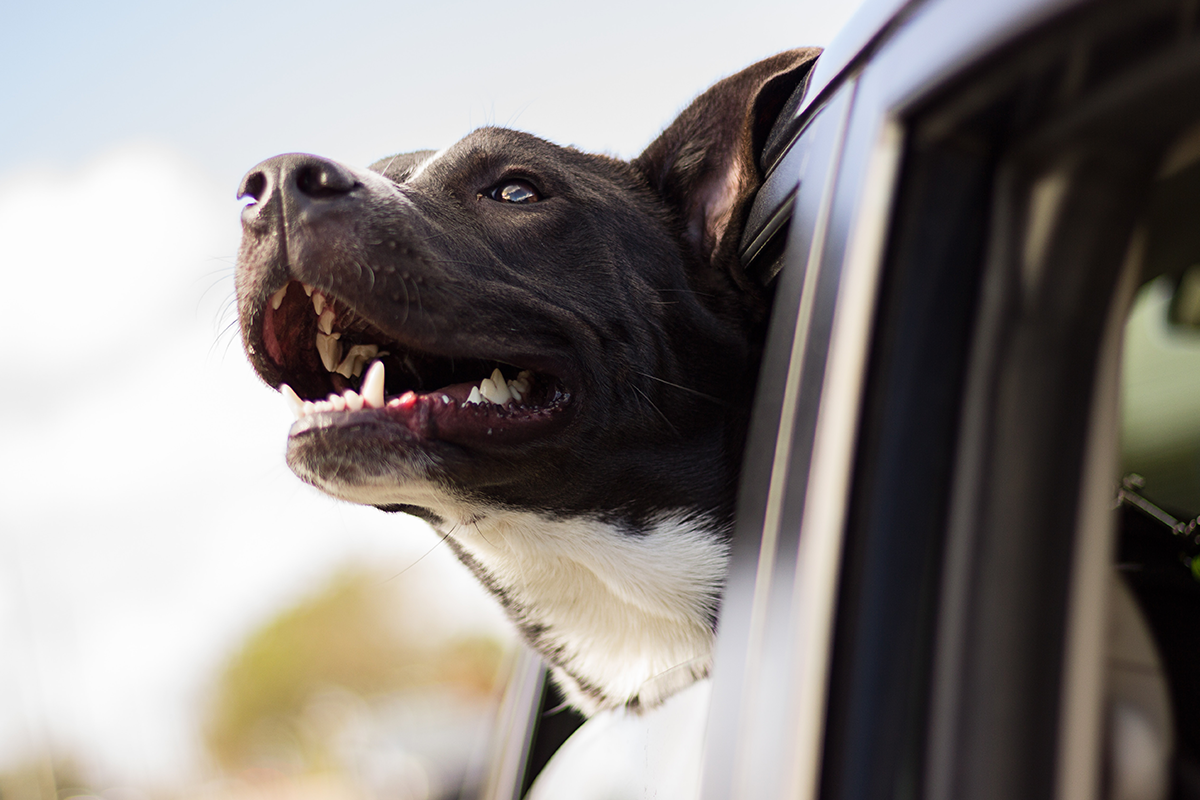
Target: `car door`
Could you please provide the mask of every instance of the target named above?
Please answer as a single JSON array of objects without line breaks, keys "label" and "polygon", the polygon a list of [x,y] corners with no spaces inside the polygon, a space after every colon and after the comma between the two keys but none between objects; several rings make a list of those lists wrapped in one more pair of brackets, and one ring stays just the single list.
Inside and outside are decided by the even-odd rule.
[{"label": "car door", "polygon": [[[1156,222],[1152,212],[1163,185],[1164,158],[1184,144],[1200,112],[1200,59],[1193,6],[1169,2],[933,2],[874,5],[872,25],[853,31],[823,56],[794,124],[799,149],[842,126],[826,152],[831,178],[800,176],[744,477],[736,550],[723,610],[705,757],[704,798],[823,797],[1096,797],[1137,785],[1138,797],[1183,792],[1194,751],[1187,660],[1159,659],[1187,632],[1146,614],[1148,594],[1128,576],[1147,573],[1147,564],[1120,561],[1131,529],[1115,511],[1125,461],[1119,408],[1125,323],[1138,286],[1163,276],[1172,287],[1199,254],[1186,235]],[[1116,639],[1138,638],[1149,687],[1170,691],[1175,728],[1150,727],[1145,751],[1133,760],[1120,732],[1121,666],[1112,656]],[[1130,623],[1115,611],[1132,584],[1142,605]],[[1178,561],[1192,561],[1177,536]],[[1152,699],[1138,709],[1153,718]]]}]

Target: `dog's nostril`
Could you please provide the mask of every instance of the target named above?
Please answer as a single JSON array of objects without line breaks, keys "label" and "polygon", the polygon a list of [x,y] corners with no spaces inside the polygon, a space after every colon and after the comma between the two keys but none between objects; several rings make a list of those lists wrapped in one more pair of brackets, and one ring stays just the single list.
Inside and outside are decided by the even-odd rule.
[{"label": "dog's nostril", "polygon": [[351,191],[355,185],[355,179],[349,172],[330,162],[302,164],[295,172],[295,185],[302,194],[314,199],[327,198],[345,194]]},{"label": "dog's nostril", "polygon": [[239,188],[237,199],[241,199],[249,197],[256,201],[262,201],[266,186],[266,177],[260,170],[247,174]]}]

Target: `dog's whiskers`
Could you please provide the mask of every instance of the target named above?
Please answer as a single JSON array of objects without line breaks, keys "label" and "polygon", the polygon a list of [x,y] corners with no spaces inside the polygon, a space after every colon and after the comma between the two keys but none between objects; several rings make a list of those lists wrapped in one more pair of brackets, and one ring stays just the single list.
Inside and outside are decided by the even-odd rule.
[{"label": "dog's whiskers", "polygon": [[208,358],[212,357],[222,338],[226,338],[225,346],[221,356],[222,361],[228,356],[228,350],[237,338],[236,334],[239,329],[239,318],[235,313],[230,318],[230,312],[236,312],[236,297],[230,296],[222,305],[217,314],[217,318],[214,322],[214,327],[218,328],[208,352]]},{"label": "dog's whiskers", "polygon": [[465,266],[483,269],[490,266],[482,263],[442,258],[438,258],[438,264],[445,264],[457,266]]},{"label": "dog's whiskers", "polygon": [[403,326],[407,325],[411,309],[411,302],[406,280],[403,274],[397,274],[404,297],[404,310],[403,319],[400,324]]},{"label": "dog's whiskers", "polygon": [[360,273],[369,276],[370,280],[370,284],[366,290],[369,293],[374,291],[376,280],[375,270],[357,258],[354,259],[355,266],[359,269]]},{"label": "dog's whiskers", "polygon": [[[221,337],[234,330],[237,320],[235,319],[221,332],[215,340],[209,354],[211,356],[213,350],[219,342]],[[220,358],[223,360],[228,357],[228,351],[233,345],[238,338],[236,335],[228,335],[225,347]]]},{"label": "dog's whiskers", "polygon": [[698,664],[702,664],[707,661],[708,656],[698,656],[682,662],[666,669],[647,678],[639,687],[639,695],[648,687],[666,677],[678,672],[683,669],[689,669]]},{"label": "dog's whiskers", "polygon": [[398,154],[391,157],[383,168],[377,171],[381,174],[386,174],[394,163],[399,154]]},{"label": "dog's whiskers", "polygon": [[682,438],[681,434],[671,421],[643,390],[631,383],[626,384],[631,388],[645,400],[656,413],[660,416],[676,437]]},{"label": "dog's whiskers", "polygon": [[[416,301],[415,305],[417,313],[421,313],[424,311],[421,298],[419,281],[413,279],[413,291],[416,297]],[[428,315],[426,315],[434,329],[433,333],[436,338],[440,338],[438,335],[436,318]],[[407,308],[406,310],[406,320],[407,318]]]},{"label": "dog's whiskers", "polygon": [[398,578],[415,567],[428,556],[446,542],[447,539],[450,535],[450,531],[439,537],[438,541],[422,555],[399,572],[386,579],[383,583],[387,583]]},{"label": "dog's whiskers", "polygon": [[644,377],[664,384],[692,394],[722,406],[730,406],[728,402],[716,397],[682,385],[672,382],[642,371],[634,369],[632,371]]}]

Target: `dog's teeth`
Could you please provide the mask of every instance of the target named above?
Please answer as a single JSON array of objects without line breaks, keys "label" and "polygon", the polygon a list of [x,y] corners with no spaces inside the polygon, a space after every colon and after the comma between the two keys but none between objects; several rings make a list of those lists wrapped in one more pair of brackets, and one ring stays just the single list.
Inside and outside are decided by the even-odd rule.
[{"label": "dog's teeth", "polygon": [[316,411],[316,404],[310,401],[305,401],[303,404],[303,412],[302,416],[306,416],[311,414]]},{"label": "dog's teeth", "polygon": [[480,404],[484,401],[480,392],[479,387],[473,387],[468,397],[464,402],[464,404]]},{"label": "dog's teeth", "polygon": [[443,403],[447,405],[451,403],[451,399],[448,395],[443,394],[440,396]]},{"label": "dog's teeth", "polygon": [[313,294],[315,287],[308,284],[302,283],[302,287],[307,295],[311,297]]},{"label": "dog's teeth", "polygon": [[517,378],[508,384],[510,391],[518,402],[523,401],[524,397],[529,394],[532,385],[533,373],[528,370],[523,370],[518,374]]},{"label": "dog's teeth", "polygon": [[362,374],[363,367],[369,361],[377,357],[379,350],[377,345],[372,344],[368,345],[353,345],[342,360],[332,371],[339,373],[348,379]]},{"label": "dog's teeth", "polygon": [[317,332],[315,344],[323,364],[327,371],[334,372],[341,360],[342,346],[338,338]]},{"label": "dog's teeth", "polygon": [[343,394],[344,401],[346,409],[350,411],[360,411],[364,406],[364,398],[351,389],[347,389]]},{"label": "dog's teeth", "polygon": [[315,313],[320,316],[325,309],[326,304],[326,300],[323,294],[319,292],[310,294]]},{"label": "dog's teeth", "polygon": [[344,396],[336,394],[329,394],[326,401],[331,405],[334,411],[344,411],[347,407],[347,401]]},{"label": "dog's teeth", "polygon": [[499,396],[498,389],[492,380],[490,378],[482,380],[478,388],[483,400],[490,403],[495,403],[499,402],[495,398]]},{"label": "dog's teeth", "polygon": [[330,308],[325,308],[320,314],[318,321],[318,326],[321,331],[327,335],[332,333],[332,328],[335,317],[334,312]]},{"label": "dog's teeth", "polygon": [[508,383],[509,390],[518,401],[521,401],[525,395],[529,393],[530,387],[530,372],[524,371],[518,375],[518,378]]},{"label": "dog's teeth", "polygon": [[382,361],[374,361],[368,369],[361,386],[361,395],[365,405],[372,408],[384,408],[385,367]]},{"label": "dog's teeth", "polygon": [[304,401],[285,383],[280,385],[279,390],[290,408],[296,417],[298,419],[304,415]]},{"label": "dog's teeth", "polygon": [[416,393],[410,390],[406,392],[402,395],[387,402],[387,408],[407,408],[415,405],[418,399]]},{"label": "dog's teeth", "polygon": [[510,401],[512,397],[504,378],[499,369],[496,368],[490,378],[482,380],[479,388],[481,396],[498,405],[503,405]]},{"label": "dog's teeth", "polygon": [[281,306],[288,289],[288,285],[286,284],[280,289],[271,295],[270,299],[270,303],[273,310],[278,310]]}]

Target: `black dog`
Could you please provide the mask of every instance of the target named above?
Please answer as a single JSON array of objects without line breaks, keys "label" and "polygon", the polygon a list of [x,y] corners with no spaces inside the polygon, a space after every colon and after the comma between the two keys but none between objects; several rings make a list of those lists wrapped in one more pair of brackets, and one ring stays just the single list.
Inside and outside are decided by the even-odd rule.
[{"label": "black dog", "polygon": [[816,49],[778,54],[719,83],[697,100],[632,163],[555,146],[528,134],[497,128],[480,129],[445,150],[396,155],[361,171],[309,155],[284,155],[263,162],[247,173],[238,195],[253,199],[244,211],[236,290],[246,352],[261,377],[288,397],[299,417],[288,436],[287,463],[303,480],[340,499],[420,515],[438,529],[551,664],[565,692],[582,710],[651,705],[707,674],[766,298],[740,271],[736,251],[749,204],[762,179],[756,158],[774,117],[810,68]]}]

